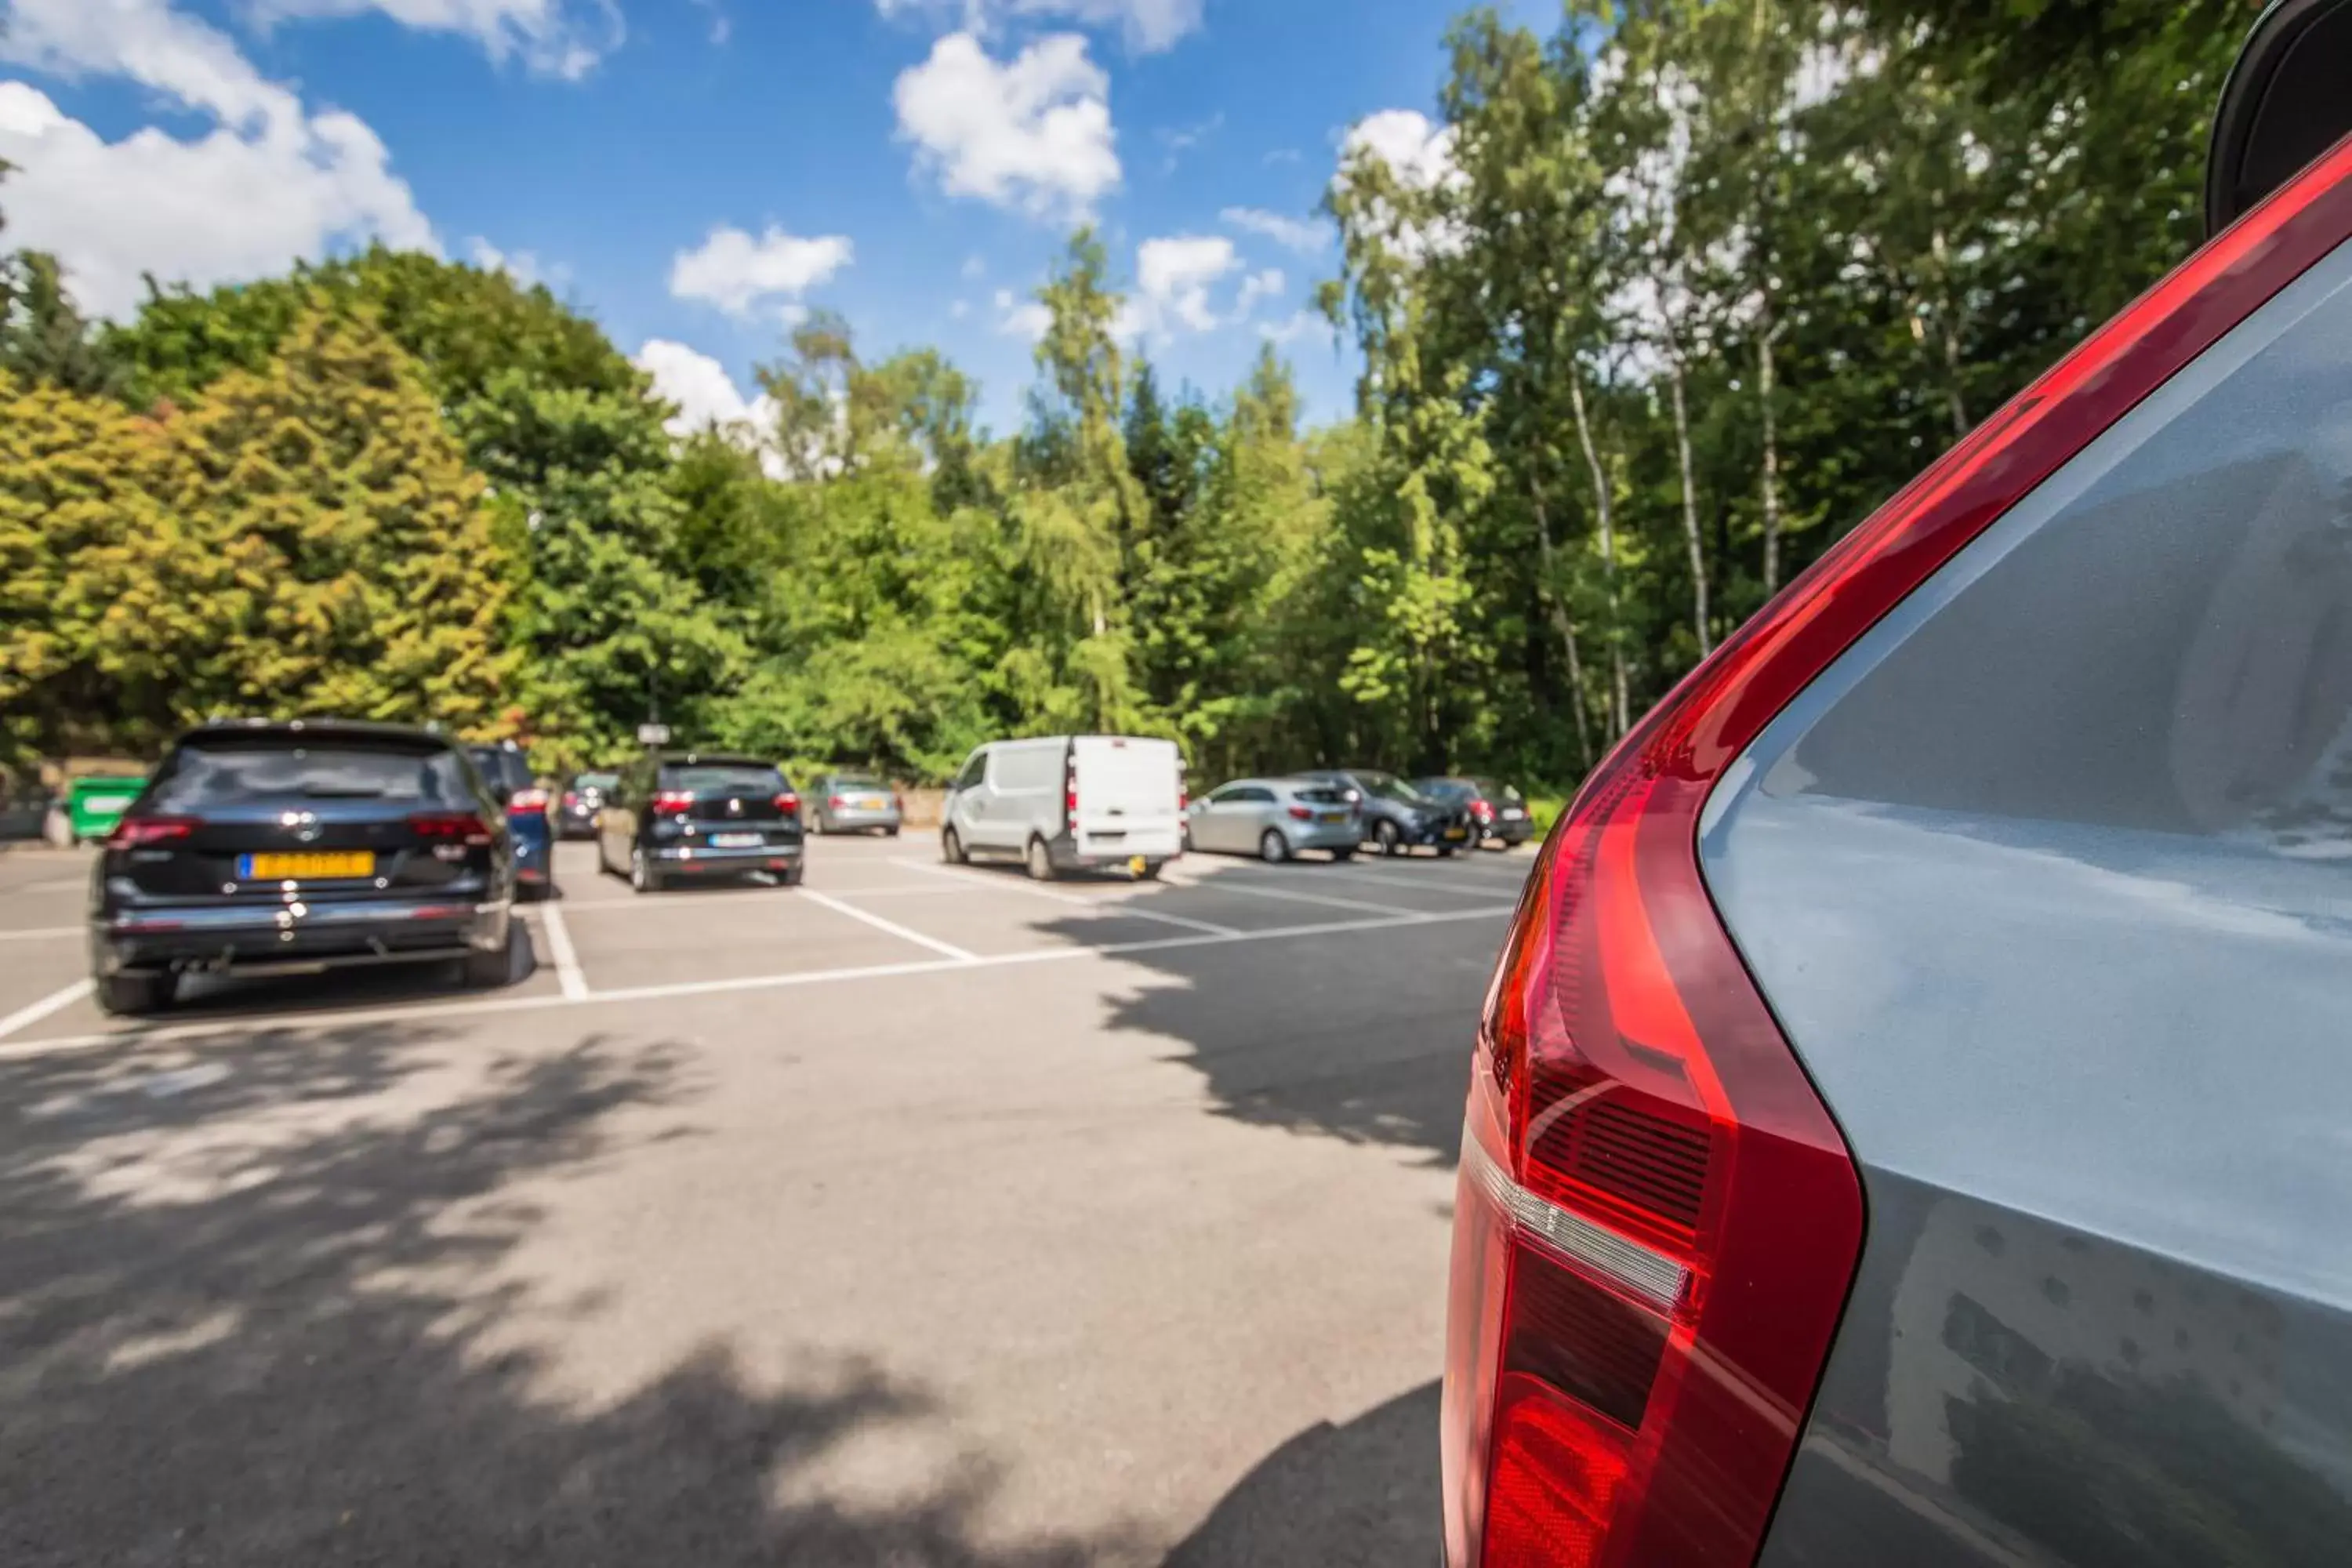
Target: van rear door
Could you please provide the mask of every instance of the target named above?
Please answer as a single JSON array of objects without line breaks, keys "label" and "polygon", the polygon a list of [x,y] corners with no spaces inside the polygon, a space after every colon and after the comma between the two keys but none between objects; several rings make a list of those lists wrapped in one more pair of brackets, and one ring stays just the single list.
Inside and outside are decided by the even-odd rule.
[{"label": "van rear door", "polygon": [[1079,856],[1143,856],[1155,860],[1175,858],[1181,850],[1181,754],[1173,742],[1136,737],[1081,736],[1071,741],[1069,774],[1073,797],[1070,827],[1074,848]]}]

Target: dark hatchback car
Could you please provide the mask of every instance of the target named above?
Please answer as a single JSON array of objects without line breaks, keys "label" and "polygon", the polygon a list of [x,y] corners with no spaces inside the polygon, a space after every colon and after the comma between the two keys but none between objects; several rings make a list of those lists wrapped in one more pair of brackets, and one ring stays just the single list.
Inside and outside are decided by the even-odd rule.
[{"label": "dark hatchback car", "polygon": [[1464,806],[1470,815],[1471,840],[1475,846],[1497,845],[1507,849],[1526,843],[1533,835],[1533,821],[1523,795],[1515,787],[1490,778],[1462,776],[1439,776],[1414,780],[1412,786],[1424,795]]},{"label": "dark hatchback car", "polygon": [[526,899],[549,897],[554,893],[553,830],[549,815],[549,793],[539,785],[523,752],[512,742],[468,746],[467,752],[504,813],[514,844],[518,889]]},{"label": "dark hatchback car", "polygon": [[597,819],[606,797],[617,784],[619,774],[609,772],[586,772],[573,775],[549,807],[550,819],[560,839],[583,839],[595,837]]},{"label": "dark hatchback car", "polygon": [[184,733],[106,840],[92,874],[89,942],[98,1001],[111,1013],[137,1013],[168,1005],[182,973],[267,975],[384,963],[459,961],[470,984],[502,984],[509,975],[509,916],[516,886],[512,842],[494,797],[470,762],[447,738],[418,728],[330,721],[214,722]]},{"label": "dark hatchback car", "polygon": [[1372,769],[1309,770],[1293,776],[1351,792],[1360,809],[1363,840],[1389,857],[1403,854],[1414,847],[1428,847],[1444,858],[1471,842],[1471,816],[1465,805],[1425,795],[1392,773]]},{"label": "dark hatchback car", "polygon": [[[1442,1426],[1447,1563],[1944,1568],[2336,1564],[2352,1552],[2352,1205],[2346,1204],[2352,994],[2352,5],[2284,4],[2267,14],[2225,92],[2209,201],[2221,232],[1841,541],[1685,678],[1590,777],[1533,867],[1475,1028],[1459,1178]],[[2266,157],[2247,151],[2271,116],[2304,133]]]},{"label": "dark hatchback car", "polygon": [[787,886],[800,881],[803,868],[803,834],[798,795],[776,765],[754,757],[691,752],[655,753],[625,769],[599,818],[599,857],[604,870],[625,874],[636,891],[653,891],[671,883],[767,872]]}]

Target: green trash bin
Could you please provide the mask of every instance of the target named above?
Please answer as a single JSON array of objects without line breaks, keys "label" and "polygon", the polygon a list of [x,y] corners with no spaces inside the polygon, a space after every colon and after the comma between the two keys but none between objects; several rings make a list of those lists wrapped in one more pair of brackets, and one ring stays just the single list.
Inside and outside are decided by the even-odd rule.
[{"label": "green trash bin", "polygon": [[110,833],[123,813],[144,787],[143,776],[103,775],[73,779],[68,786],[67,813],[68,829],[74,844],[102,837]]}]

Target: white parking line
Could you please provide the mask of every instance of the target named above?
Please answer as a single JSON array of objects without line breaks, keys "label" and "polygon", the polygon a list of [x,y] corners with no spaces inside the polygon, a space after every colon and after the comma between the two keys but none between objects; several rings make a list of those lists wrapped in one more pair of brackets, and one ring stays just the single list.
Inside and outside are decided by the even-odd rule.
[{"label": "white parking line", "polygon": [[0,941],[47,939],[54,939],[81,934],[87,928],[80,926],[60,926],[57,927],[0,931]]},{"label": "white parking line", "polygon": [[86,977],[0,1018],[0,1040],[89,995],[94,988],[92,981]]},{"label": "white parking line", "polygon": [[1290,889],[1245,885],[1244,878],[1228,874],[1188,882],[1187,887],[1204,891],[1313,904],[1396,916],[1417,918],[1422,912],[1396,905]]},{"label": "white parking line", "polygon": [[1125,916],[1215,935],[1239,935],[1238,928],[1140,907],[1130,900],[1092,898],[1053,891],[1029,881],[993,876],[986,872],[961,871],[914,860],[901,859],[897,864],[950,879],[967,889],[993,889],[1020,893],[1067,906],[1113,911]]},{"label": "white parking line", "polygon": [[562,993],[565,997],[575,1000],[584,999],[590,992],[567,929],[562,910],[552,901],[538,907],[536,912],[543,924],[551,958],[555,965]]},{"label": "white parking line", "polygon": [[[475,997],[441,1003],[218,1020],[176,1026],[150,1026],[99,1034],[0,1044],[0,1059],[24,1058],[58,1051],[168,1043],[227,1035],[289,1029],[310,1030],[466,1016],[541,1010],[945,973],[971,973],[981,969],[1328,935],[1503,917],[1516,906],[1501,904],[1440,914],[1332,921],[1223,934],[1198,934],[1113,944],[1043,949],[999,955],[937,960],[603,990],[577,999],[556,995],[498,998]],[[53,1009],[75,998],[67,996],[35,1005]],[[0,1032],[21,1026],[13,1019],[0,1020]]]},{"label": "white parking line", "polygon": [[803,885],[800,891],[802,897],[879,930],[941,954],[950,959],[967,963],[978,961],[978,954],[929,936]]}]

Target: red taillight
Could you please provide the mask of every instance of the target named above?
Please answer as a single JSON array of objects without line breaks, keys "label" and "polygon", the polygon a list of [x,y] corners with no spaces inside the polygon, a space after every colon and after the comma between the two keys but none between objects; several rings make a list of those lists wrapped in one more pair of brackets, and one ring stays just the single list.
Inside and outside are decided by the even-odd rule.
[{"label": "red taillight", "polygon": [[1454,1564],[1746,1564],[1753,1562],[1800,1433],[1860,1250],[1861,1189],[1843,1142],[1748,976],[1711,903],[1697,864],[1697,817],[1718,778],[1770,721],[1862,634],[2083,447],[2352,232],[2351,139],[2159,283],[1880,509],[1695,669],[1602,763],[1551,835],[1531,875],[1490,989],[1472,1077],[1456,1216],[1443,1430],[1448,1561]]},{"label": "red taillight", "polygon": [[1495,814],[1493,805],[1482,799],[1473,799],[1469,807],[1472,816],[1481,821],[1491,821]]},{"label": "red taillight", "polygon": [[846,803],[845,797],[837,795],[828,795],[827,805],[829,809],[837,810],[845,809]]},{"label": "red taillight", "polygon": [[1301,821],[1312,820],[1313,813],[1308,807],[1302,805],[1292,805],[1287,809],[1287,814],[1291,818]]},{"label": "red taillight", "polygon": [[104,841],[106,847],[119,849],[163,844],[189,837],[201,822],[195,817],[164,815],[121,818]]},{"label": "red taillight", "polygon": [[689,813],[693,808],[697,799],[691,791],[660,791],[652,797],[652,807],[656,812]]},{"label": "red taillight", "polygon": [[[800,806],[800,799],[795,792],[786,791],[776,795],[773,798],[773,803],[777,809],[787,816],[796,815]],[[837,807],[841,803],[836,799],[830,804]]]},{"label": "red taillight", "polygon": [[530,788],[515,792],[508,805],[509,812],[545,811],[550,802],[549,792],[542,789]]},{"label": "red taillight", "polygon": [[562,804],[566,809],[576,809],[579,805],[579,797],[576,792],[566,791],[562,797]]},{"label": "red taillight", "polygon": [[492,841],[488,826],[479,816],[469,813],[425,813],[411,816],[408,819],[409,827],[417,837],[430,841],[459,843],[473,846],[487,846]]}]

